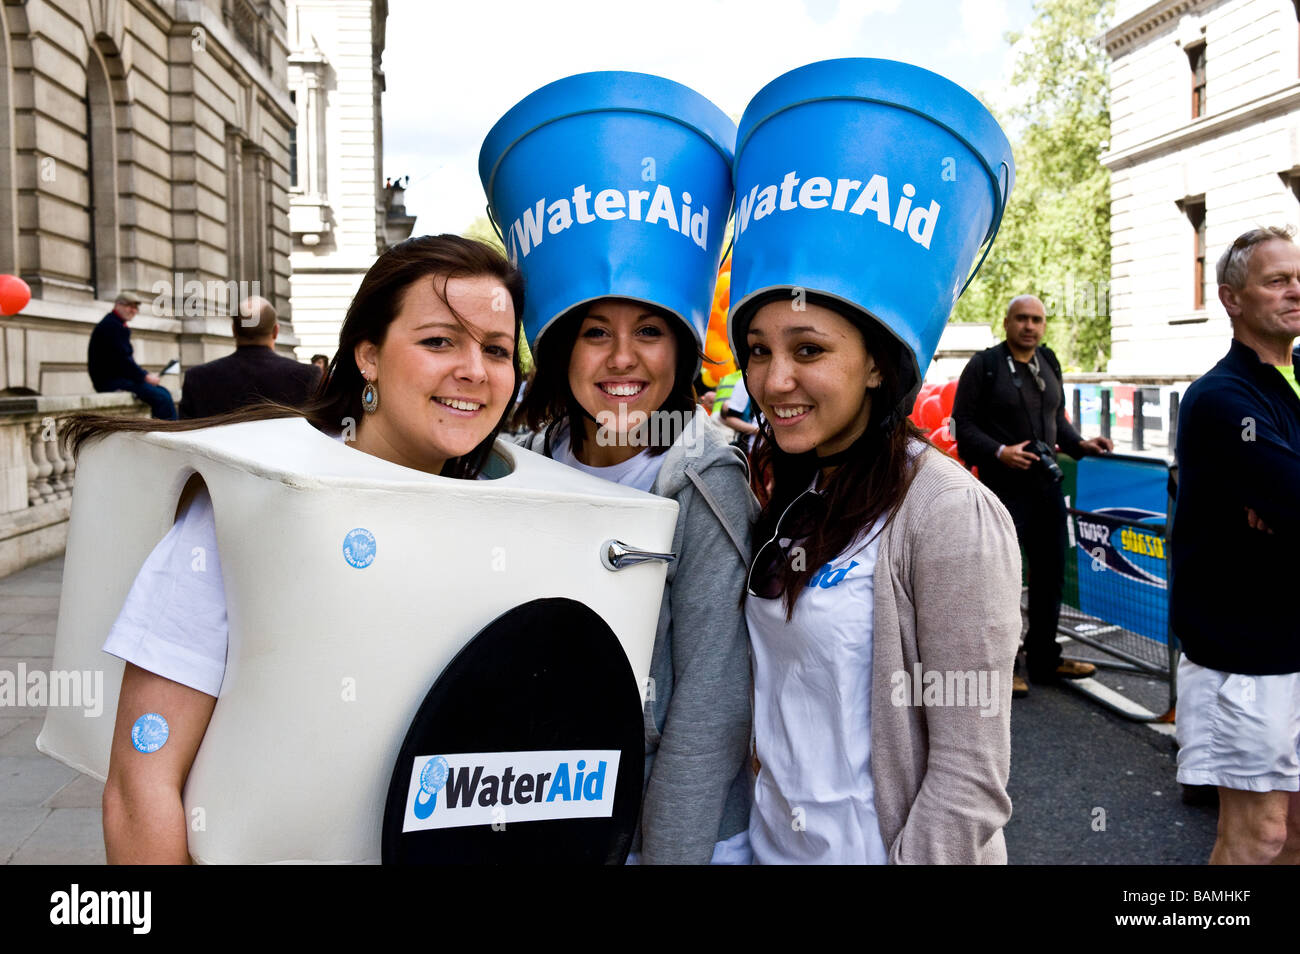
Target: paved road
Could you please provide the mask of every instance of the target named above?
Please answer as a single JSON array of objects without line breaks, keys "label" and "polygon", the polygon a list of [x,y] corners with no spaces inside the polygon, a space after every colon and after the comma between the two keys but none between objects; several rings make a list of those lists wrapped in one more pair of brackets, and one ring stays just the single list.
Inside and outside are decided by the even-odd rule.
[{"label": "paved road", "polygon": [[1175,776],[1175,751],[1173,739],[1146,726],[1121,719],[1072,689],[1034,686],[1028,699],[1013,700],[1012,721],[1013,754],[1009,790],[1013,803],[1013,816],[1005,831],[1010,864],[1204,864],[1214,843],[1218,808],[1185,806]]},{"label": "paved road", "polygon": [[[1010,789],[1015,811],[1006,831],[1009,860],[1016,864],[1200,864],[1207,858],[1214,839],[1216,809],[1183,806],[1174,776],[1173,740],[1143,725],[1126,722],[1070,689],[1034,687],[1029,698],[1012,703],[1013,756]],[[0,863],[103,864],[104,858],[99,804],[103,786],[38,753],[33,745],[41,724],[40,710],[0,707]],[[19,664],[49,670],[52,653],[63,561],[55,560],[0,580],[0,670],[17,671]],[[1104,677],[1105,682],[1148,700],[1159,697],[1159,688],[1125,675]]]},{"label": "paved road", "polygon": [[[100,809],[102,785],[39,753],[34,744],[43,720],[43,709],[0,706],[0,864],[104,864]],[[50,669],[62,573],[62,559],[44,563],[0,580],[0,670],[17,673],[22,662],[28,671]]]}]

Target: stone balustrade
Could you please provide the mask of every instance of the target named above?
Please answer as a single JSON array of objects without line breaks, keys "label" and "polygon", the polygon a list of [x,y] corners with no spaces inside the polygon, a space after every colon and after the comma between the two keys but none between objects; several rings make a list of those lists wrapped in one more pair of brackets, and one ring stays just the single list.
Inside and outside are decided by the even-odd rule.
[{"label": "stone balustrade", "polygon": [[127,392],[86,395],[13,397],[0,398],[0,577],[61,553],[65,544],[76,462],[60,440],[60,421],[76,413],[87,412],[130,417],[148,417],[148,408]]}]

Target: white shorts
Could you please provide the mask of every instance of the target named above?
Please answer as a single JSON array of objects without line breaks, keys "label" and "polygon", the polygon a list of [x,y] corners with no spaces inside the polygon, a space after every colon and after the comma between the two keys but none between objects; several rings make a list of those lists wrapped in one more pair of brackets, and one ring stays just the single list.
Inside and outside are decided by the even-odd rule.
[{"label": "white shorts", "polygon": [[1186,785],[1208,785],[1252,792],[1300,791],[1300,673],[1273,675],[1237,675],[1201,667],[1183,656],[1178,667],[1177,738],[1179,746],[1177,780]]}]

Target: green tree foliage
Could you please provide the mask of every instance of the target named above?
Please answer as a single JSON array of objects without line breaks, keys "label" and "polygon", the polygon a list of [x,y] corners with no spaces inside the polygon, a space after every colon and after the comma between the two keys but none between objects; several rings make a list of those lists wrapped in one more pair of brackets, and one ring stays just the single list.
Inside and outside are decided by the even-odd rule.
[{"label": "green tree foliage", "polygon": [[1109,58],[1099,41],[1113,8],[1113,0],[1035,0],[1034,20],[1025,34],[1008,34],[1009,42],[1020,45],[1009,94],[1021,98],[999,118],[1005,128],[1020,132],[1013,145],[1017,179],[998,237],[981,272],[955,308],[954,320],[992,321],[999,334],[1006,305],[1014,295],[1029,293],[1042,298],[1048,314],[1047,339],[1066,367],[1081,370],[1103,370],[1110,354],[1110,266],[1109,175],[1098,159],[1109,138]]},{"label": "green tree foliage", "polygon": [[486,214],[476,218],[462,233],[463,237],[475,239],[495,247],[505,255],[505,248],[500,238],[497,234]]}]

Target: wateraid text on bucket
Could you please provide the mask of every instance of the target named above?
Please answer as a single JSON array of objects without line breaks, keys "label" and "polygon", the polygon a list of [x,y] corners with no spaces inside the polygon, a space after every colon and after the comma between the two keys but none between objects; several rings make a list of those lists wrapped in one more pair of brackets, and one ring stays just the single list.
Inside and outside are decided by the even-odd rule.
[{"label": "wateraid text on bucket", "polygon": [[710,212],[706,205],[694,214],[691,210],[692,196],[682,191],[679,210],[669,186],[659,183],[653,194],[647,190],[605,188],[596,193],[590,209],[587,202],[594,196],[583,183],[574,188],[571,197],[562,197],[550,202],[544,197],[528,208],[511,225],[506,237],[512,262],[528,256],[532,249],[542,244],[545,234],[556,235],[575,225],[586,225],[598,220],[612,221],[625,218],[647,225],[662,224],[688,237],[701,249],[705,249]]},{"label": "wateraid text on bucket", "polygon": [[[916,187],[910,183],[903,184],[897,207],[892,206],[888,178],[875,173],[864,186],[859,179],[837,178],[833,187],[831,178],[816,176],[801,180],[795,170],[785,175],[781,182],[761,188],[756,184],[738,200],[738,235],[746,231],[752,219],[756,221],[774,213],[798,209],[835,211],[862,216],[869,211],[874,212],[880,223],[905,233],[928,251],[941,208],[939,202],[931,200],[927,206],[915,205]],[[848,204],[856,191],[857,197]]]}]

